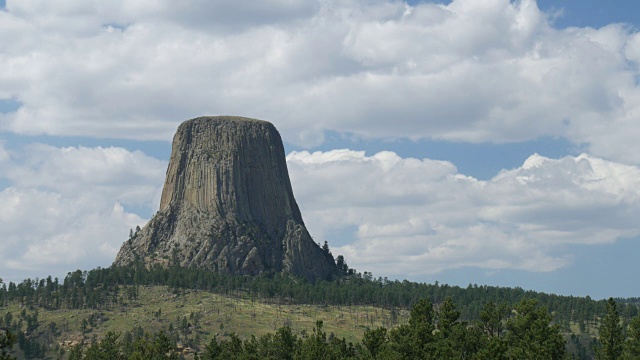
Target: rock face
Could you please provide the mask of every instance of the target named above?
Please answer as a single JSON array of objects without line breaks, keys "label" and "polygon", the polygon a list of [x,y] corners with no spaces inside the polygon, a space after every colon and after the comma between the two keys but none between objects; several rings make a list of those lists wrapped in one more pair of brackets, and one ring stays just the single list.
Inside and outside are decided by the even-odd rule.
[{"label": "rock face", "polygon": [[148,264],[178,264],[184,267],[200,267],[233,274],[256,275],[265,272],[285,272],[304,277],[311,281],[330,278],[337,270],[332,256],[324,252],[313,240],[306,229],[298,206],[294,198],[287,170],[282,141],[275,127],[269,122],[246,118],[226,117],[202,117],[186,121],[180,125],[173,139],[172,152],[163,189],[159,211],[139,233],[124,243],[113,264],[119,266],[131,264],[137,256]]}]

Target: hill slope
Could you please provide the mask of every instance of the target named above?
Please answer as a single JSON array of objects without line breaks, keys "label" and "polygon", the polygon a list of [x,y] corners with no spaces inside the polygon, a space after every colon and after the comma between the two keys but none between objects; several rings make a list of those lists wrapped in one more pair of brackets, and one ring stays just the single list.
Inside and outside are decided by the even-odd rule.
[{"label": "hill slope", "polygon": [[[58,279],[26,280],[19,284],[11,283],[0,288],[0,327],[7,326],[23,334],[22,347],[36,355],[46,343],[46,351],[54,351],[61,345],[66,349],[75,341],[99,339],[109,330],[131,335],[164,330],[177,342],[196,347],[214,336],[237,333],[246,338],[271,332],[283,325],[290,325],[296,334],[301,335],[312,330],[316,320],[324,320],[326,332],[353,342],[358,341],[367,327],[385,326],[389,328],[406,323],[409,309],[421,299],[428,299],[437,306],[448,296],[454,299],[462,321],[479,321],[481,311],[488,302],[503,303],[510,309],[525,298],[535,299],[551,311],[554,320],[566,335],[571,349],[587,348],[591,338],[596,335],[599,322],[606,312],[606,302],[577,297],[559,296],[515,289],[480,286],[460,287],[373,279],[370,273],[358,274],[329,282],[308,283],[298,278],[285,276],[259,277],[234,276],[178,267],[146,269],[140,263],[137,267],[98,269],[87,272],[78,271],[70,273],[61,284]],[[619,302],[619,312],[625,323],[638,313],[637,305]]]}]

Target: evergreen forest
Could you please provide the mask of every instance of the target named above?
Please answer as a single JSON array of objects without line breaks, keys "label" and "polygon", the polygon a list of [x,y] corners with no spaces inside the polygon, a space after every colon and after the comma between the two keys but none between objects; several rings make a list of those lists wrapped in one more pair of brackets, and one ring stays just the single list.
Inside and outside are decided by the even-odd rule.
[{"label": "evergreen forest", "polygon": [[[0,359],[27,358],[76,359],[385,359],[640,359],[640,321],[637,298],[596,300],[586,297],[563,296],[511,288],[471,285],[465,288],[436,283],[430,284],[375,278],[370,272],[359,273],[351,271],[330,281],[311,283],[288,275],[272,274],[253,277],[222,274],[199,269],[174,266],[146,268],[141,262],[131,267],[113,267],[71,272],[64,278],[27,279],[19,283],[2,283],[0,289]],[[161,327],[147,330],[143,324],[124,331],[106,331],[98,336],[90,330],[98,327],[106,311],[130,311],[147,306],[140,298],[141,293],[162,286],[176,299],[191,291],[223,295],[232,299],[243,299],[251,303],[270,304],[286,310],[291,307],[312,305],[324,309],[369,306],[389,315],[380,322],[362,320],[362,335],[348,340],[327,330],[331,319],[317,319],[311,328],[297,329],[294,321],[283,317],[258,334],[238,334],[202,322],[198,313],[168,321],[160,308],[152,310]],[[44,314],[63,312],[67,317],[90,313],[78,321],[80,329],[75,329],[67,322],[43,322]],[[62,336],[77,331],[82,337],[73,343],[60,343]],[[252,318],[260,317],[253,309]]]}]

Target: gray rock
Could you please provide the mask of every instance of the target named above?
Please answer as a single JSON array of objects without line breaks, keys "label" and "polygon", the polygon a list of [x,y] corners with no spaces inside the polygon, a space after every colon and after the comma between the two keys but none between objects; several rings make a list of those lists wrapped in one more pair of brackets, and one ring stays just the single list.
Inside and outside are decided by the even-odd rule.
[{"label": "gray rock", "polygon": [[328,278],[337,273],[333,257],[322,250],[309,235],[294,197],[286,165],[283,146],[279,133],[271,123],[247,118],[222,116],[218,117],[202,117],[186,121],[180,125],[173,139],[172,151],[161,199],[160,210],[140,232],[122,246],[114,262],[115,267],[129,265],[138,257],[148,264],[168,265],[174,263],[184,267],[199,267],[232,274],[255,275],[265,272],[283,272],[301,276],[311,281]]}]

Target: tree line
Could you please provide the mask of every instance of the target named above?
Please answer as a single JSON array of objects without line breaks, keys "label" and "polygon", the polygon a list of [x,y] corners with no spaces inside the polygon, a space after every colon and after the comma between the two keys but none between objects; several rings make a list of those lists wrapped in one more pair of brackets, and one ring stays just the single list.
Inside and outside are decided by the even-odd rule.
[{"label": "tree line", "polygon": [[[234,359],[243,360],[272,359],[297,360],[336,359],[358,359],[363,360],[388,359],[570,359],[571,355],[566,351],[565,340],[559,325],[554,323],[551,314],[534,299],[523,299],[512,307],[492,302],[485,303],[478,320],[466,321],[461,319],[461,313],[451,297],[446,297],[441,304],[434,306],[428,298],[421,299],[412,307],[408,323],[391,329],[381,327],[366,330],[362,341],[354,344],[326,333],[323,329],[323,322],[318,320],[311,334],[296,335],[289,326],[280,327],[276,332],[243,340],[233,333],[223,339],[218,339],[216,334],[202,349],[195,348],[194,359],[211,360]],[[166,333],[162,330],[152,335],[142,332],[128,333],[123,338],[120,333],[109,332],[99,341],[74,346],[69,352],[68,360],[181,359],[184,355]],[[626,330],[622,328],[615,300],[609,299],[606,304],[607,312],[600,328],[599,340],[595,347],[596,359],[640,359],[640,316],[633,317]],[[0,359],[11,359],[9,351],[16,341],[15,336],[4,327],[0,332]]]},{"label": "tree line", "polygon": [[[240,276],[212,272],[205,269],[155,266],[149,268],[137,261],[134,266],[122,267],[98,268],[90,271],[72,271],[61,281],[50,276],[44,279],[27,279],[18,284],[11,282],[0,287],[0,307],[16,303],[28,309],[41,308],[50,310],[63,309],[89,309],[100,310],[136,304],[140,286],[156,285],[168,286],[177,292],[187,289],[200,290],[232,296],[249,298],[263,302],[285,304],[308,304],[338,306],[349,305],[372,305],[394,310],[411,308],[425,300],[440,307],[448,299],[456,299],[457,322],[465,323],[466,330],[474,327],[475,322],[481,321],[486,304],[502,304],[504,308],[514,310],[524,299],[535,301],[536,305],[549,310],[548,314],[554,325],[566,334],[571,333],[571,326],[577,325],[583,335],[567,337],[567,347],[579,358],[589,358],[603,343],[592,338],[593,330],[605,324],[612,300],[616,306],[615,311],[622,333],[633,337],[633,326],[639,325],[637,304],[636,299],[616,299],[595,301],[588,297],[561,296],[524,290],[520,288],[507,288],[471,285],[465,288],[436,283],[430,284],[375,278],[370,272],[346,274],[329,281],[320,281],[313,284],[289,275],[279,274],[265,274],[256,277]],[[0,317],[0,327],[15,333],[20,347],[28,357],[37,358],[44,350],[44,343],[36,341],[33,336],[29,336],[39,325],[36,312],[30,314],[24,313],[12,320],[10,312]],[[464,338],[472,339],[467,333]],[[388,336],[396,330],[389,330]]]},{"label": "tree line", "polygon": [[[206,269],[156,266],[148,268],[139,262],[131,267],[98,268],[87,272],[78,270],[70,273],[61,281],[50,276],[44,279],[27,279],[18,284],[11,282],[0,287],[0,306],[16,303],[26,306],[37,306],[47,309],[107,309],[136,300],[139,285],[159,285],[179,289],[201,290],[228,295],[243,296],[266,302],[278,302],[292,304],[371,305],[383,307],[388,309],[401,308],[408,309],[420,299],[427,298],[434,303],[440,303],[447,297],[455,298],[458,303],[462,319],[467,320],[477,319],[484,304],[491,301],[513,305],[525,298],[534,299],[552,313],[555,321],[567,328],[572,321],[584,327],[597,324],[599,318],[605,314],[607,301],[603,300],[596,301],[588,297],[563,296],[543,293],[516,288],[470,285],[465,288],[436,283],[431,284],[375,278],[370,272],[356,273],[327,281],[320,281],[313,284],[292,276],[277,273],[250,277],[211,272]],[[618,311],[625,323],[638,314],[637,304],[617,298]]]}]

